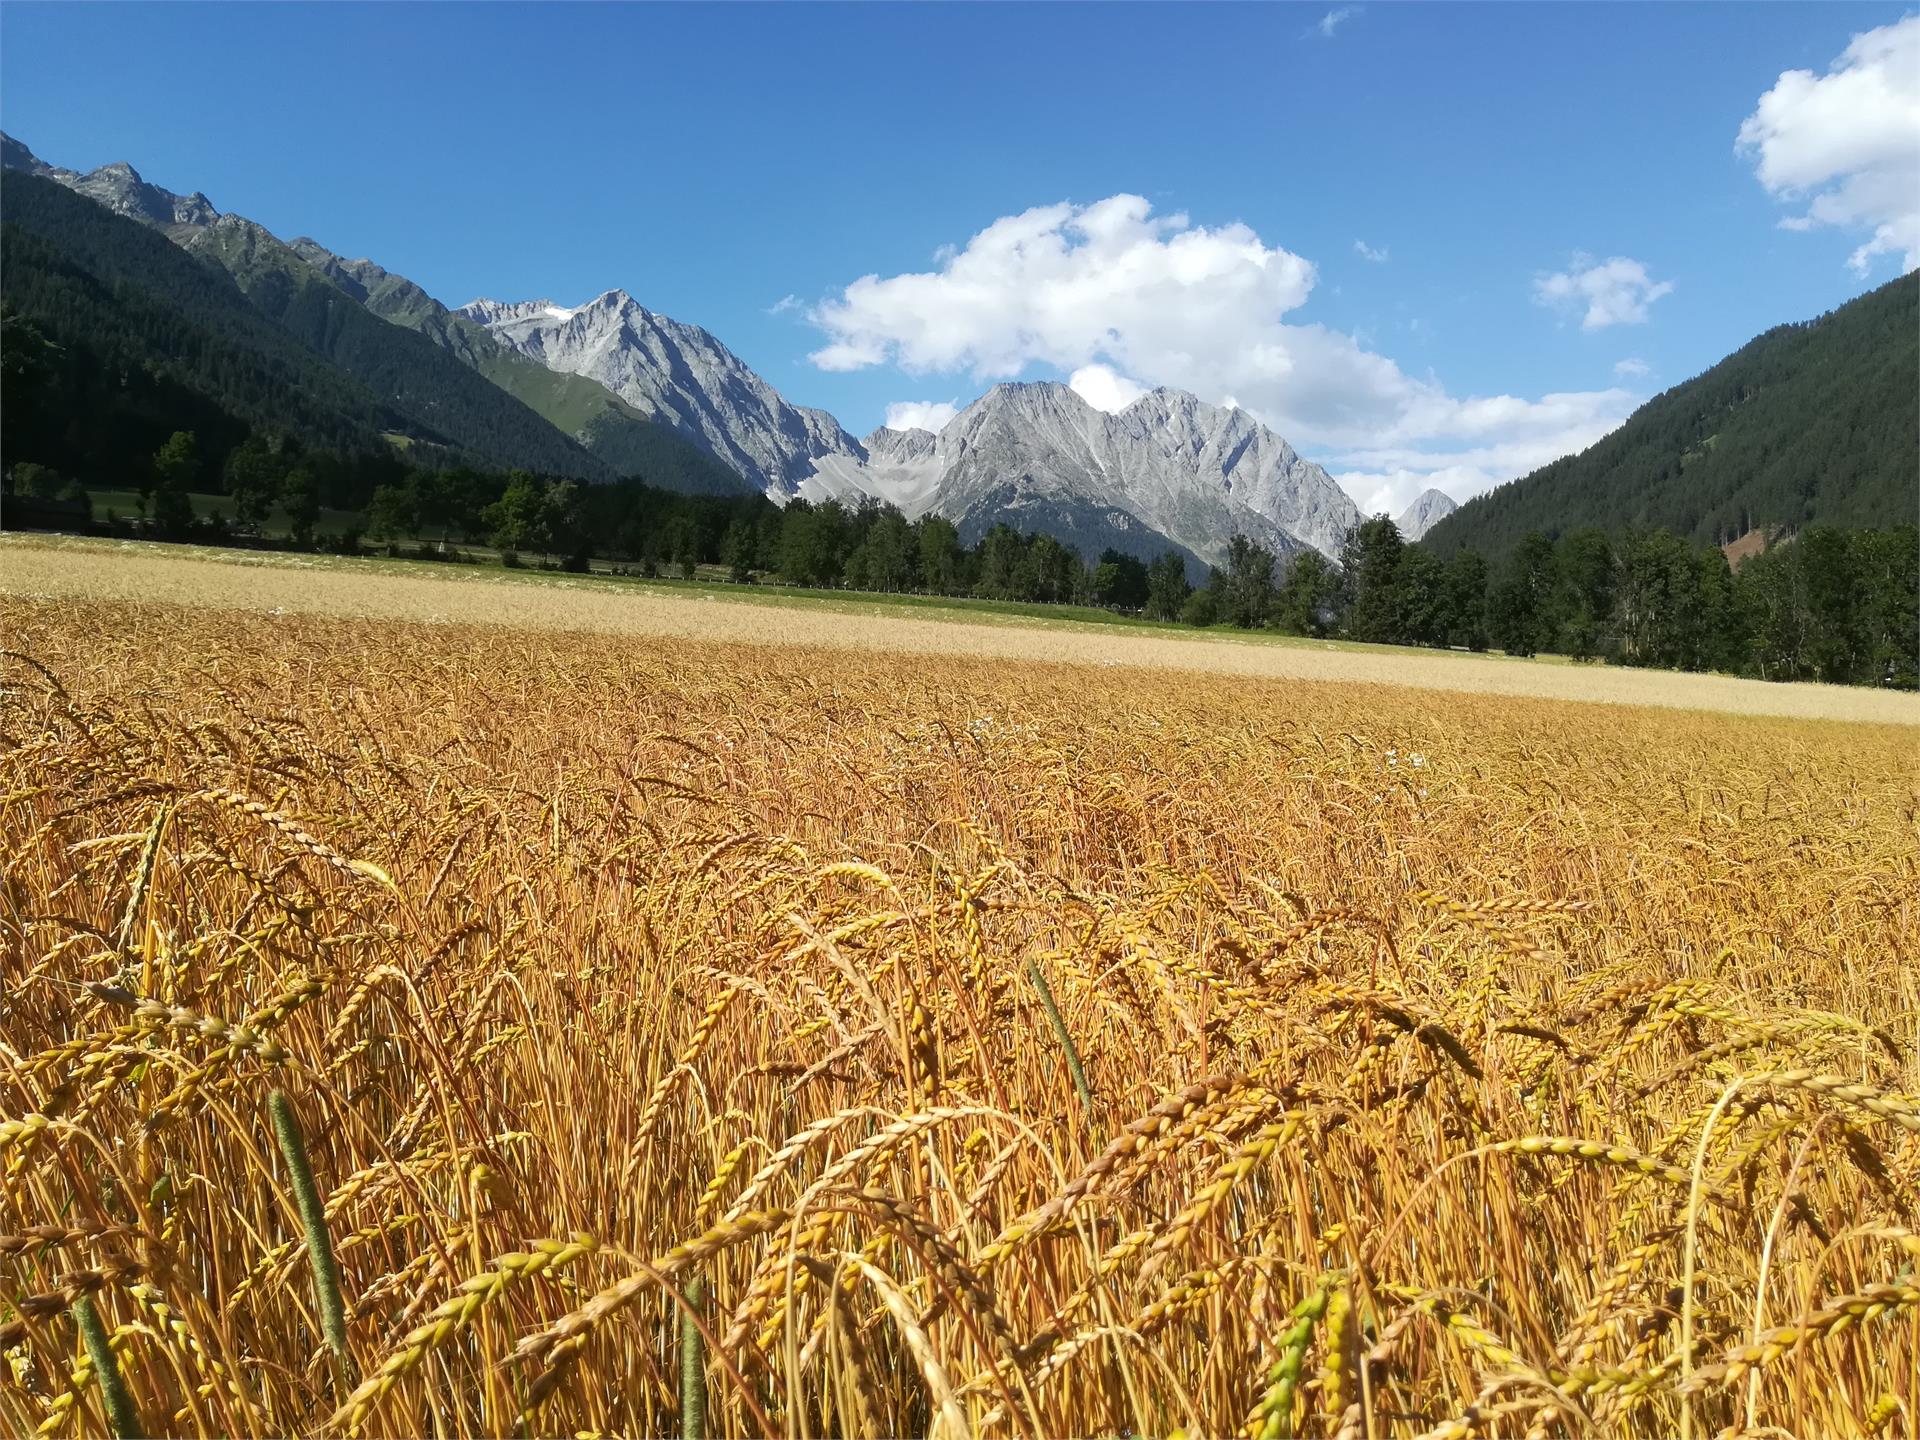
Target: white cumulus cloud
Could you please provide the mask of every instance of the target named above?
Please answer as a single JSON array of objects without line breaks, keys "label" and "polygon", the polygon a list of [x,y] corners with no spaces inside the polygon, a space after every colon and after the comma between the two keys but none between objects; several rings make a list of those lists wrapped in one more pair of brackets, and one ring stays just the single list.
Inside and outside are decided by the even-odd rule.
[{"label": "white cumulus cloud", "polygon": [[1148,392],[1146,387],[1102,364],[1093,364],[1076,369],[1068,379],[1068,386],[1094,408],[1110,413],[1117,413]]},{"label": "white cumulus cloud", "polygon": [[1806,208],[1781,220],[1782,227],[1801,231],[1823,225],[1871,232],[1849,258],[1852,269],[1865,275],[1877,255],[1898,255],[1905,272],[1920,268],[1920,15],[1915,15],[1856,36],[1823,76],[1802,68],[1783,72],[1741,126],[1735,148],[1753,161],[1758,179],[1773,197]]},{"label": "white cumulus cloud", "polygon": [[1588,394],[1549,395],[1539,402],[1539,414],[1503,433],[1489,429],[1489,441],[1450,451],[1405,445],[1356,449],[1342,457],[1345,468],[1336,476],[1366,514],[1400,515],[1425,488],[1437,488],[1460,501],[1594,443],[1618,425],[1633,406],[1632,397],[1620,389]]},{"label": "white cumulus cloud", "polygon": [[1354,243],[1355,251],[1366,260],[1375,263],[1386,263],[1390,257],[1388,247],[1383,246],[1376,248],[1369,245],[1363,239],[1356,239]]},{"label": "white cumulus cloud", "polygon": [[1360,472],[1352,488],[1372,492],[1395,470],[1420,477],[1405,498],[1432,482],[1459,498],[1595,440],[1629,414],[1633,399],[1622,388],[1528,399],[1507,395],[1457,397],[1433,377],[1411,375],[1348,333],[1288,318],[1307,301],[1315,282],[1315,265],[1238,223],[1199,226],[1183,214],[1157,215],[1142,197],[1122,194],[1087,205],[1053,204],[996,220],[922,272],[863,276],[808,312],[826,342],[810,357],[817,366],[838,372],[892,364],[911,374],[966,374],[977,384],[1017,377],[1029,366],[1053,368],[1095,405],[1116,407],[1141,387],[1170,385],[1217,404],[1231,400],[1334,470]]},{"label": "white cumulus cloud", "polygon": [[938,434],[957,415],[959,407],[955,401],[908,401],[889,404],[886,409],[884,423],[887,428],[896,430],[921,429]]},{"label": "white cumulus cloud", "polygon": [[1615,374],[1623,378],[1636,379],[1648,377],[1652,372],[1651,366],[1645,361],[1636,357],[1629,357],[1616,362],[1613,368]]},{"label": "white cumulus cloud", "polygon": [[1625,323],[1646,323],[1651,303],[1674,291],[1672,282],[1654,282],[1642,262],[1617,256],[1602,261],[1583,253],[1574,254],[1569,270],[1537,276],[1533,284],[1536,303],[1571,311],[1585,307],[1581,328],[1592,330]]}]

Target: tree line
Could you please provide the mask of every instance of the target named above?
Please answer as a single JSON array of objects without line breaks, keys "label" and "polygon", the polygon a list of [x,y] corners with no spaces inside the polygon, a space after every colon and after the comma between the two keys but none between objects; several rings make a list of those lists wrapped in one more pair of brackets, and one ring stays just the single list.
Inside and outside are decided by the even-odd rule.
[{"label": "tree line", "polygon": [[[1525,534],[1497,569],[1470,547],[1446,555],[1407,541],[1383,515],[1353,527],[1334,561],[1310,549],[1284,559],[1244,536],[1231,537],[1225,562],[1193,586],[1184,554],[1171,549],[1150,561],[1109,549],[1091,563],[1055,537],[994,524],[969,545],[951,520],[929,514],[910,521],[893,505],[795,499],[782,508],[760,495],[683,494],[630,479],[603,485],[517,471],[409,467],[397,457],[343,457],[254,433],[219,457],[203,457],[193,432],[175,432],[136,477],[143,528],[164,537],[224,540],[261,535],[271,516],[289,544],[359,550],[365,540],[398,552],[446,556],[461,546],[492,546],[506,563],[587,570],[595,560],[645,575],[690,578],[713,566],[738,583],[775,579],[799,586],[1092,606],[1156,620],[1407,646],[1567,655],[1577,660],[1915,689],[1920,625],[1920,529],[1807,528],[1732,566],[1723,550],[1653,528]],[[39,465],[19,463],[7,475],[15,499],[73,504],[77,484]],[[224,493],[229,515],[196,519],[193,493]],[[320,536],[323,507],[352,515],[349,533]]]},{"label": "tree line", "polygon": [[[1376,516],[1349,533],[1337,568],[1321,589],[1314,632],[1387,643],[1499,649],[1514,656],[1554,652],[1579,660],[1695,671],[1718,671],[1784,681],[1806,680],[1915,689],[1920,636],[1920,526],[1849,530],[1816,524],[1779,537],[1735,567],[1719,546],[1691,542],[1668,530],[1641,526],[1617,533],[1587,526],[1555,537],[1527,531],[1496,570],[1471,548],[1441,558],[1424,545],[1405,545],[1390,520]],[[1287,629],[1298,624],[1298,612],[1280,617]]]}]

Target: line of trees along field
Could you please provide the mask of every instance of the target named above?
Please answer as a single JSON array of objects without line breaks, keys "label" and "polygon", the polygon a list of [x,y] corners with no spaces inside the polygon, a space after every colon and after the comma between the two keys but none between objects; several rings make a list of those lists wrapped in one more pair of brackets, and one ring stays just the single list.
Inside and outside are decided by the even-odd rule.
[{"label": "line of trees along field", "polygon": [[[1109,550],[1092,563],[1054,538],[997,525],[966,546],[952,522],[930,514],[910,522],[893,506],[795,500],[782,509],[761,496],[686,495],[633,480],[591,485],[526,472],[410,468],[396,456],[343,457],[252,434],[213,463],[190,432],[175,432],[136,478],[142,529],[169,538],[226,541],[259,537],[271,518],[291,546],[359,551],[363,538],[397,552],[450,559],[461,545],[492,545],[506,562],[586,570],[595,558],[644,574],[694,577],[700,566],[722,566],[737,583],[772,577],[799,586],[1095,606],[1150,619],[1398,645],[1567,655],[1579,660],[1915,689],[1920,627],[1920,530],[1809,527],[1732,567],[1723,552],[1650,527],[1615,533],[1589,527],[1553,537],[1529,531],[1497,567],[1468,547],[1445,556],[1403,540],[1391,519],[1376,516],[1350,531],[1337,562],[1308,550],[1287,563],[1244,536],[1232,537],[1226,562],[1195,588],[1175,551],[1150,562]],[[7,474],[10,509],[76,526],[91,522],[84,488],[42,466],[17,462]],[[326,538],[317,533],[323,508],[359,515],[359,528]],[[224,494],[226,513],[197,519],[193,494]]]}]

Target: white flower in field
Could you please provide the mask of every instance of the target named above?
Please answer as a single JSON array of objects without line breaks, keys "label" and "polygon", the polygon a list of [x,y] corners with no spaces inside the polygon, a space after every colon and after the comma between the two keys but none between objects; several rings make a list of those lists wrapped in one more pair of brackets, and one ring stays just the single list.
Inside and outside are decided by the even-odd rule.
[{"label": "white flower in field", "polygon": [[265,613],[271,616],[283,616],[287,613],[284,606],[274,606]]},{"label": "white flower in field", "polygon": [[1428,795],[1428,790],[1423,787],[1418,790],[1418,794],[1420,798],[1425,799]]},{"label": "white flower in field", "polygon": [[1409,757],[1411,765],[1416,769],[1423,767],[1426,762],[1424,754],[1416,752]]}]

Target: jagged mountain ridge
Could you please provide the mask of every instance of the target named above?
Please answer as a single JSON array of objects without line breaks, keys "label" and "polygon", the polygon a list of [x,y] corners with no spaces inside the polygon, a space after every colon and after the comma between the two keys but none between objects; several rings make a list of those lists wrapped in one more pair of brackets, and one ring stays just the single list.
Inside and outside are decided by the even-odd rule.
[{"label": "jagged mountain ridge", "polygon": [[[1079,529],[1109,530],[1115,513],[1132,518],[1116,548],[1139,554],[1157,536],[1210,563],[1220,563],[1232,534],[1243,533],[1285,556],[1309,545],[1332,555],[1360,514],[1348,495],[1318,466],[1301,459],[1283,439],[1240,410],[1208,404],[1185,392],[1159,388],[1114,415],[1101,411],[1059,382],[1011,382],[995,386],[939,432],[878,430],[865,441],[867,459],[839,455],[822,460],[801,493],[814,498],[874,495],[913,515],[932,511],[968,527],[990,524],[996,509],[1056,517],[1048,526],[1076,529],[1056,536],[1080,545]],[[1097,526],[1072,519],[1083,512],[1108,517]]]},{"label": "jagged mountain ridge", "polygon": [[1000,510],[1028,511],[1040,516],[1072,517],[1085,510],[1132,515],[1142,529],[1165,537],[1210,563],[1222,562],[1229,537],[1241,532],[1283,555],[1299,550],[1304,540],[1236,495],[1218,468],[1219,456],[1199,401],[1173,392],[1154,392],[1115,415],[1096,409],[1063,383],[1041,382],[997,384],[940,432],[935,448],[941,474],[929,507],[970,529]]},{"label": "jagged mountain ridge", "polygon": [[147,182],[128,163],[116,162],[84,174],[44,162],[20,141],[0,133],[0,166],[55,181],[107,207],[115,213],[163,228],[174,224],[207,225],[220,215],[204,194],[179,195]]},{"label": "jagged mountain ridge", "polygon": [[782,502],[797,492],[820,458],[837,455],[865,456],[864,448],[826,411],[793,405],[707,330],[649,311],[624,290],[610,289],[580,307],[563,307],[546,300],[506,303],[479,298],[455,312],[483,326],[505,345],[553,370],[590,377],[653,420],[671,425]]},{"label": "jagged mountain ridge", "polygon": [[708,332],[655,313],[616,288],[576,307],[543,299],[515,302],[478,299],[457,311],[532,360],[598,380],[651,417],[674,427],[764,487],[771,498],[858,501],[869,496],[898,506],[910,517],[934,511],[967,527],[991,525],[997,513],[1096,552],[1118,536],[1116,547],[1151,555],[1168,542],[1217,564],[1233,533],[1244,533],[1284,555],[1308,544],[1332,555],[1360,512],[1330,476],[1242,410],[1207,404],[1184,392],[1157,389],[1114,416],[1094,408],[1065,385],[1049,382],[995,386],[940,432],[879,430],[858,441],[824,411],[795,406]]},{"label": "jagged mountain ridge", "polygon": [[501,340],[486,324],[440,303],[417,284],[369,260],[342,258],[306,236],[291,242],[293,249],[318,271],[380,318],[422,333],[579,442],[616,474],[638,474],[678,490],[732,494],[755,487],[734,468],[713,460],[702,447],[687,442],[673,427],[660,425],[595,379],[549,367]]}]

